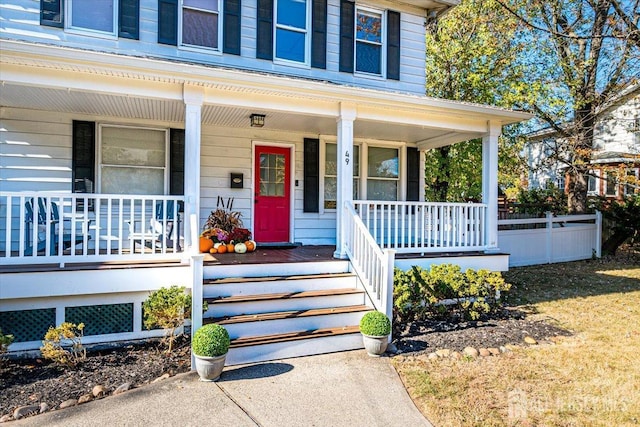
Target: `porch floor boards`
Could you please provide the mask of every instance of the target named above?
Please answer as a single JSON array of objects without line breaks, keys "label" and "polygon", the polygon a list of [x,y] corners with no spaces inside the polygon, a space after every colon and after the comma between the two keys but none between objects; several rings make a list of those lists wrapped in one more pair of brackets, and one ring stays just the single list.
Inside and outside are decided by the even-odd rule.
[{"label": "porch floor boards", "polygon": [[287,249],[258,248],[253,252],[241,254],[232,253],[216,254],[206,254],[204,260],[204,265],[229,265],[260,264],[285,263],[336,261],[337,259],[333,257],[335,246],[323,245],[312,245],[306,246],[302,245]]}]

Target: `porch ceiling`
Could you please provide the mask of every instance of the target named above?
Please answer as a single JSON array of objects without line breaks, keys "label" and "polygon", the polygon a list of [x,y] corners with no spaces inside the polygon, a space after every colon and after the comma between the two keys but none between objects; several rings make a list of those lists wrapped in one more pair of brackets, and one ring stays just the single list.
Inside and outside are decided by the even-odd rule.
[{"label": "porch ceiling", "polygon": [[[0,92],[0,105],[8,107],[40,110],[57,111],[75,114],[97,116],[116,121],[123,118],[137,120],[161,121],[181,125],[184,121],[184,105],[183,101],[157,99],[90,92],[11,84],[5,83]],[[250,114],[255,113],[266,114],[265,126],[261,130],[281,131],[319,135],[335,135],[337,127],[335,118],[258,108],[244,108],[214,105],[204,105],[202,115],[202,122],[206,125],[235,128],[250,128]],[[368,120],[356,120],[354,124],[354,134],[355,138],[397,141],[416,142],[448,135],[451,131]]]}]

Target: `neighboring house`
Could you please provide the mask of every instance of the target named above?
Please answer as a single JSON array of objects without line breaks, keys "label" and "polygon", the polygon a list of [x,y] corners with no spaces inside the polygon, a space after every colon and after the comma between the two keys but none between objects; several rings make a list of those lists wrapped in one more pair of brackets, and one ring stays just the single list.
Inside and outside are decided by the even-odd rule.
[{"label": "neighboring house", "polygon": [[[160,333],[142,330],[141,303],[151,290],[178,283],[192,288],[196,308],[200,299],[217,298],[204,318],[224,318],[234,342],[229,364],[360,347],[357,320],[371,306],[390,314],[393,267],[447,261],[466,266],[507,269],[508,255],[500,254],[497,238],[497,186],[498,139],[502,126],[529,118],[527,113],[424,97],[425,21],[445,12],[458,1],[409,0],[405,2],[322,0],[8,0],[0,4],[0,120],[0,260],[3,266],[0,288],[0,328],[17,336],[11,350],[36,349],[48,325],[66,320],[87,323],[86,342],[140,338]],[[266,256],[259,263],[228,265],[196,255],[200,228],[219,199],[231,199],[259,245],[299,243],[305,248],[331,244],[329,260],[274,263]],[[483,204],[424,203],[423,151],[475,138],[483,138]],[[195,310],[193,326],[203,321]]]},{"label": "neighboring house", "polygon": [[[636,83],[620,94],[604,107],[594,128],[594,144],[588,186],[588,195],[619,199],[637,190],[633,184],[616,179],[619,173],[624,173],[636,179],[640,178],[640,84]],[[530,188],[544,188],[550,183],[565,189],[565,167],[562,163],[549,160],[563,142],[554,129],[545,129],[528,135],[529,142],[525,152],[530,170],[528,180]]]}]

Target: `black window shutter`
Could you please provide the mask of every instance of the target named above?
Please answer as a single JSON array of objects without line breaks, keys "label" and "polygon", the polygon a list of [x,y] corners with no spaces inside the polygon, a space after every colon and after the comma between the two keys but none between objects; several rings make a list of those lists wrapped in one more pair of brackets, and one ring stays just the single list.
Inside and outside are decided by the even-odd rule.
[{"label": "black window shutter", "polygon": [[273,57],[273,11],[274,7],[273,0],[257,0],[257,36],[256,57],[259,59],[264,59],[271,60]]},{"label": "black window shutter", "polygon": [[159,0],[158,5],[158,43],[173,45],[177,45],[178,12],[178,0]]},{"label": "black window shutter", "polygon": [[354,21],[355,5],[352,1],[346,0],[341,0],[340,7],[340,42],[339,65],[339,71],[352,73],[354,69]]},{"label": "black window shutter", "polygon": [[120,38],[139,39],[139,0],[119,0],[119,7],[118,11],[119,17],[119,32],[118,34]]},{"label": "black window shutter", "polygon": [[318,139],[314,139],[304,138],[304,166],[304,185],[303,190],[304,194],[303,211],[306,212],[319,212],[319,153],[320,143]]},{"label": "black window shutter", "polygon": [[326,51],[327,29],[327,0],[313,0],[312,9],[312,37],[311,60],[311,66],[317,68],[326,69]]},{"label": "black window shutter", "polygon": [[170,182],[170,195],[184,195],[184,167],[185,145],[185,131],[182,129],[170,129],[170,166],[169,164],[170,174],[169,178]]},{"label": "black window shutter", "polygon": [[223,35],[223,52],[236,55],[240,55],[241,37],[241,0],[224,0]]},{"label": "black window shutter", "polygon": [[407,163],[406,192],[406,201],[419,201],[419,195],[420,187],[419,183],[420,167],[419,163],[420,156],[418,148],[408,147],[407,150]]},{"label": "black window shutter", "polygon": [[387,79],[400,80],[400,14],[401,13],[389,10],[387,13]]},{"label": "black window shutter", "polygon": [[60,28],[64,26],[63,15],[64,17],[63,8],[63,4],[64,0],[40,0],[40,24],[47,26],[60,27]]},{"label": "black window shutter", "polygon": [[89,192],[86,180],[91,181],[91,187],[95,189],[95,123],[87,121],[73,121],[72,130],[72,192]]}]

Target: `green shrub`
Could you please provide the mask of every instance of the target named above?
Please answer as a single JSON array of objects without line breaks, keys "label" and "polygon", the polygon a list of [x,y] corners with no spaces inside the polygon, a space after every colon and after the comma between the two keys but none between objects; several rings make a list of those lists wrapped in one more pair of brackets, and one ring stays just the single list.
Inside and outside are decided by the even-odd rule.
[{"label": "green shrub", "polygon": [[400,323],[416,319],[435,318],[451,318],[462,317],[466,319],[476,320],[484,314],[490,313],[498,308],[500,292],[509,290],[511,285],[505,282],[500,273],[470,269],[462,272],[459,266],[450,264],[432,265],[429,271],[416,266],[405,272],[396,268],[394,272],[394,315]]},{"label": "green shrub", "polygon": [[168,345],[168,353],[172,351],[173,344],[175,340],[175,329],[183,325],[185,319],[190,317],[192,301],[190,295],[185,293],[185,287],[179,287],[174,285],[169,288],[163,287],[151,293],[149,297],[143,302],[144,324],[147,329],[151,329],[155,327],[159,327],[166,330],[165,340]]},{"label": "green shrub", "polygon": [[[62,365],[75,366],[86,359],[86,350],[82,344],[83,331],[85,326],[84,323],[76,324],[65,322],[57,327],[50,327],[44,337],[43,346],[39,348],[43,357]],[[70,349],[65,348],[66,345]]]},{"label": "green shrub", "polygon": [[230,344],[230,340],[228,332],[223,326],[216,324],[209,324],[201,327],[195,332],[192,343],[192,350],[194,354],[207,357],[216,357],[227,353]]},{"label": "green shrub", "polygon": [[377,311],[372,311],[365,314],[362,318],[359,325],[361,332],[366,335],[375,336],[384,336],[390,334],[391,330],[391,323],[388,317],[384,313]]},{"label": "green shrub", "polygon": [[3,334],[1,328],[0,331],[0,356],[8,351],[8,346],[13,342],[14,338],[14,336],[9,334],[7,335]]}]

